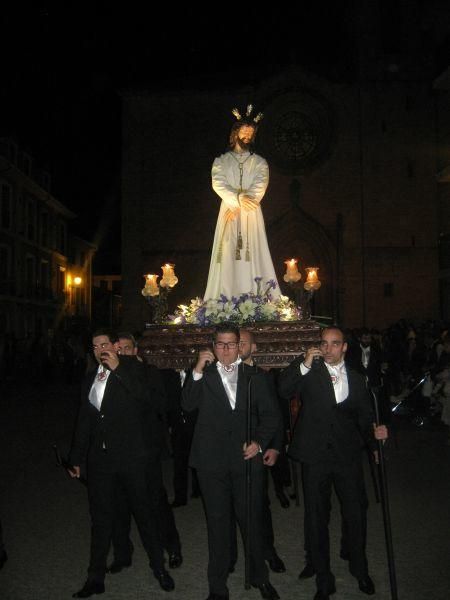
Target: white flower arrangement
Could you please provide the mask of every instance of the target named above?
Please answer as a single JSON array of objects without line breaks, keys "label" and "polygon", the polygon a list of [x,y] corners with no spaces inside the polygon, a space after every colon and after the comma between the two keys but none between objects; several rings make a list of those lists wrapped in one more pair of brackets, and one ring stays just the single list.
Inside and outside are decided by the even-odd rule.
[{"label": "white flower arrangement", "polygon": [[238,297],[227,298],[224,294],[217,299],[205,301],[199,297],[192,299],[190,305],[179,305],[174,315],[169,317],[169,323],[177,324],[215,325],[222,322],[228,322],[240,325],[246,323],[265,321],[296,321],[302,318],[301,308],[296,306],[288,297],[282,295],[274,301],[270,293],[278,284],[273,280],[267,281],[265,291],[261,291],[262,277],[256,277],[257,289],[256,293],[251,292],[242,294]]}]

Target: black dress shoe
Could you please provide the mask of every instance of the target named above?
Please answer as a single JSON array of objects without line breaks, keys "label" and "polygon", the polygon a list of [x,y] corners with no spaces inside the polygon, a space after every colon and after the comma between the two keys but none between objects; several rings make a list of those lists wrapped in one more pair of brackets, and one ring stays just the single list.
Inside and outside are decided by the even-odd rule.
[{"label": "black dress shoe", "polygon": [[0,570],[1,570],[8,559],[7,553],[4,549],[0,554]]},{"label": "black dress shoe", "polygon": [[280,557],[275,553],[274,554],[268,561],[267,561],[271,570],[276,573],[282,573],[286,571],[286,568],[284,563]]},{"label": "black dress shoe", "polygon": [[160,570],[154,570],[153,572],[155,577],[158,581],[161,588],[165,591],[170,591],[174,590],[175,586],[174,581],[170,575],[164,568]]},{"label": "black dress shoe", "polygon": [[283,491],[279,491],[275,493],[279,501],[282,508],[288,508],[290,505],[289,499],[287,497],[284,493]]},{"label": "black dress shoe", "polygon": [[106,572],[110,574],[115,574],[120,573],[123,569],[131,567],[132,562],[131,559],[128,561],[117,561],[115,560],[107,567]]},{"label": "black dress shoe", "polygon": [[206,600],[229,600],[229,595],[224,595],[212,593],[211,592]]},{"label": "black dress shoe", "polygon": [[72,595],[73,598],[87,598],[93,595],[98,594],[103,594],[105,591],[105,587],[103,582],[99,582],[91,580],[87,580],[84,585],[82,589]]},{"label": "black dress shoe", "polygon": [[252,587],[259,589],[260,592],[262,597],[266,600],[277,600],[280,598],[277,592],[270,582],[266,582],[260,585],[252,584]]},{"label": "black dress shoe", "polygon": [[373,582],[371,578],[367,575],[367,576],[363,578],[358,580],[358,584],[360,591],[368,595],[372,595],[375,594],[375,587]]},{"label": "black dress shoe", "polygon": [[175,569],[180,567],[183,561],[183,557],[182,556],[181,551],[175,551],[169,553],[169,566],[171,569]]},{"label": "black dress shoe", "polygon": [[313,577],[315,574],[315,570],[312,564],[308,562],[305,565],[305,566],[298,576],[298,579],[307,579]]},{"label": "black dress shoe", "polygon": [[314,596],[314,600],[329,600],[329,597],[334,594],[336,590],[335,586],[334,586],[327,591],[318,590]]}]

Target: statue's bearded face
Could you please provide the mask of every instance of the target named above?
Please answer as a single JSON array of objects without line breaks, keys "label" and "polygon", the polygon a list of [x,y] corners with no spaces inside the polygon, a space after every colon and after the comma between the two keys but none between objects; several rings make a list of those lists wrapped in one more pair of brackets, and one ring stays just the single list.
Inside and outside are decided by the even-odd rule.
[{"label": "statue's bearded face", "polygon": [[249,125],[243,125],[238,132],[236,141],[242,150],[249,150],[250,147],[254,140],[255,128]]}]

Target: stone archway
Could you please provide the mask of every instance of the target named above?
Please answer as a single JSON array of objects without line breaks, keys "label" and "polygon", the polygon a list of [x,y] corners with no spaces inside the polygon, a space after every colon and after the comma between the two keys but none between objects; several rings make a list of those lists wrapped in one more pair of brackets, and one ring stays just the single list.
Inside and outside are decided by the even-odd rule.
[{"label": "stone archway", "polygon": [[299,269],[302,274],[302,282],[305,282],[305,268],[309,266],[319,267],[319,278],[322,283],[322,287],[314,296],[314,314],[336,318],[337,311],[337,258],[336,245],[318,222],[299,207],[292,207],[267,225],[267,230],[272,257],[276,270],[282,292],[288,294],[289,286],[284,282],[282,269],[285,260],[294,257],[299,259]]}]

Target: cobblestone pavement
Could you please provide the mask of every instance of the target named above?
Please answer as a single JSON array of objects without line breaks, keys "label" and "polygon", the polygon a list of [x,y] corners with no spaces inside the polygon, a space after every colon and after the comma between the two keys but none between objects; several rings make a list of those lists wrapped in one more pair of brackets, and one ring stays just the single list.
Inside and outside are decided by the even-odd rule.
[{"label": "cobblestone pavement", "polygon": [[[51,444],[58,443],[63,454],[68,451],[77,404],[76,386],[49,385],[45,388],[24,384],[18,387],[10,385],[1,387],[2,434],[0,441],[0,512],[9,559],[0,574],[0,600],[62,600],[70,597],[84,582],[89,550],[89,514],[85,487],[71,480],[56,466]],[[446,432],[438,425],[419,428],[399,422],[386,448],[399,600],[448,600],[450,596],[450,446],[446,445]],[[176,590],[169,594],[162,592],[148,570],[145,554],[134,529],[135,554],[132,567],[119,575],[107,577],[105,600],[133,600],[167,598],[174,600],[204,600],[207,596],[206,568],[207,550],[205,523],[200,500],[191,500],[188,506],[176,509],[176,517],[183,544],[184,564],[172,573],[176,582]],[[272,504],[277,549],[287,566],[286,574],[271,574],[271,580],[283,600],[312,599],[315,592],[314,580],[299,582],[297,575],[302,567],[303,511],[301,506],[283,510],[276,499]],[[367,479],[369,497],[368,550],[369,568],[378,590],[374,598],[391,599],[385,549],[381,507],[375,503],[372,483]],[[351,600],[364,597],[348,572],[346,563],[339,558],[339,511],[336,499],[330,526],[333,570],[336,576],[337,592],[333,600]],[[230,597],[234,600],[259,600],[258,590],[246,591],[243,586],[243,550],[235,572],[229,579]],[[165,462],[165,476],[170,496],[171,462]]]}]

